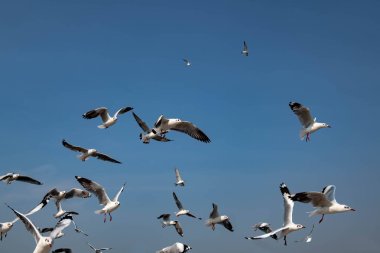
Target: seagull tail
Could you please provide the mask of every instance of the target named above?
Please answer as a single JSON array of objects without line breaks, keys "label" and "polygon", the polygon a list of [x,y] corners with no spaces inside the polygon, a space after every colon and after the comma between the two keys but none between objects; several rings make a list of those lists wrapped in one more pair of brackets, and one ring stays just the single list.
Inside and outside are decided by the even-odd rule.
[{"label": "seagull tail", "polygon": [[104,210],[100,209],[101,210],[96,210],[95,212],[96,214],[100,214],[104,213]]},{"label": "seagull tail", "polygon": [[96,126],[101,129],[107,128],[103,125],[104,124]]},{"label": "seagull tail", "polygon": [[299,133],[299,136],[301,140],[303,140],[305,136],[307,133],[308,132],[304,129],[301,129]]},{"label": "seagull tail", "polygon": [[309,217],[315,216],[319,214],[318,211],[320,210],[317,209],[315,210],[310,212],[306,212],[309,214]]}]

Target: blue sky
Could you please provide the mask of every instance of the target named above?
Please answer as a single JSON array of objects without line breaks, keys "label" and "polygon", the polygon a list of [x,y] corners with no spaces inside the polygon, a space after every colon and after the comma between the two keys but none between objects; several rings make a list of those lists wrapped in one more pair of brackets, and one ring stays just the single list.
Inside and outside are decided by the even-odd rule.
[{"label": "blue sky", "polygon": [[[90,252],[87,241],[99,247],[113,247],[112,252],[153,252],[177,241],[190,244],[195,252],[319,252],[323,250],[339,252],[378,252],[377,230],[380,224],[376,217],[379,207],[377,192],[380,137],[374,128],[379,124],[379,97],[380,22],[378,1],[232,1],[54,1],[2,1],[0,11],[0,104],[2,108],[0,174],[14,171],[32,176],[45,183],[41,187],[17,182],[11,185],[0,184],[0,202],[6,202],[16,209],[25,212],[36,205],[53,186],[63,190],[80,186],[73,176],[78,175],[92,179],[102,184],[112,197],[125,181],[127,186],[121,197],[121,207],[113,213],[113,222],[103,224],[102,217],[93,213],[99,208],[96,198],[64,202],[65,209],[78,211],[77,224],[91,236],[86,238],[68,229],[64,238],[55,241],[55,248],[70,247],[76,252]],[[336,200],[356,208],[357,212],[326,216],[324,222],[316,227],[312,244],[296,244],[292,241],[303,237],[319,218],[308,218],[306,212],[312,210],[311,206],[296,203],[293,220],[309,228],[289,235],[289,246],[272,240],[248,241],[242,237],[253,235],[251,225],[264,220],[276,227],[282,226],[283,204],[278,185],[284,181],[293,192],[312,190],[318,191],[328,184],[337,185]],[[121,116],[117,124],[106,130],[98,129],[99,119],[83,120],[81,114],[99,106],[106,106],[113,112],[124,106],[133,106],[135,112],[151,126],[159,115],[191,121],[201,128],[213,141],[206,145],[178,132],[167,134],[174,142],[142,144],[137,137],[141,131],[130,113]],[[207,219],[213,202],[219,204],[220,212],[229,216],[236,232],[231,233],[220,226],[213,232],[200,221],[179,217],[184,229],[184,238],[180,238],[172,228],[162,229],[156,217],[164,212],[173,213],[176,209],[172,195],[173,190],[193,213]],[[300,125],[288,106],[289,101],[297,101],[309,107],[318,120],[332,125],[332,129],[323,129],[312,135],[310,143],[301,142],[298,137]],[[30,252],[35,248],[34,240],[19,221],[0,245],[1,253]],[[120,166],[92,159],[83,163],[60,144],[63,138],[74,144],[95,148],[123,162]],[[38,226],[51,226],[55,224],[53,203],[29,218]],[[187,183],[184,188],[174,188],[174,167],[179,167]],[[0,205],[0,222],[12,220],[14,216],[7,207]],[[250,57],[243,57],[240,53],[244,39],[250,48]],[[184,66],[181,58],[189,58],[193,64],[190,68]]]}]

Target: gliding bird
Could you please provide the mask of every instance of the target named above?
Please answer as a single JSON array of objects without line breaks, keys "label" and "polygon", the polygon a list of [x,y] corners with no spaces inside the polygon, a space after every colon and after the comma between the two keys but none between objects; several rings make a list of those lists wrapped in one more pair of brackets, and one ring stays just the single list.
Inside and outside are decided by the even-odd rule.
[{"label": "gliding bird", "polygon": [[103,124],[99,125],[98,128],[103,128],[101,129],[107,128],[113,125],[117,122],[118,119],[118,115],[120,115],[134,109],[131,107],[125,107],[120,109],[115,113],[113,117],[110,116],[107,108],[105,107],[99,107],[101,108],[94,109],[87,112],[82,115],[83,118],[88,119],[92,119],[99,116],[102,118]]}]

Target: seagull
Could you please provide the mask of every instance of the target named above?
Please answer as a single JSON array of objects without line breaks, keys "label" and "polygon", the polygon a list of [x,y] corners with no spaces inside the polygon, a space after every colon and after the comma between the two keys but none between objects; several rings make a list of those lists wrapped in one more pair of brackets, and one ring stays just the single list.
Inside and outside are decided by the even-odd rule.
[{"label": "seagull", "polygon": [[332,214],[350,211],[354,211],[356,210],[344,204],[340,204],[336,201],[335,196],[335,191],[336,187],[333,185],[329,185],[323,188],[322,192],[302,192],[294,194],[290,198],[295,201],[306,203],[310,203],[317,209],[311,212],[309,216],[322,215],[322,216],[319,222],[320,223],[322,222],[325,214]]},{"label": "seagull", "polygon": [[175,167],[175,171],[176,181],[175,186],[184,186],[185,184],[185,182],[181,177],[179,170],[176,168]]},{"label": "seagull", "polygon": [[0,176],[0,181],[4,181],[5,183],[10,184],[14,181],[20,181],[24,182],[38,185],[42,185],[42,183],[30,177],[21,175],[16,173],[7,173],[7,174]]},{"label": "seagull", "polygon": [[175,228],[178,234],[183,237],[183,230],[179,222],[180,221],[174,220],[175,221],[170,220],[170,214],[163,214],[156,218],[158,219],[163,219],[162,224],[162,226],[163,228],[167,226],[173,225]]},{"label": "seagull", "polygon": [[123,114],[134,109],[131,107],[127,107],[121,108],[115,113],[113,117],[110,116],[107,108],[105,107],[99,107],[101,108],[94,109],[89,111],[82,115],[83,118],[88,119],[92,119],[99,116],[100,115],[102,119],[103,123],[97,127],[102,129],[107,128],[113,125],[117,122],[118,116],[119,115]]},{"label": "seagull", "polygon": [[[258,223],[252,226],[254,229],[254,231],[257,231],[257,229],[265,233],[271,233],[272,231],[271,227],[270,229],[270,224],[265,222],[260,222],[262,223]],[[277,240],[277,236],[274,234],[271,236],[272,238]]]},{"label": "seagull", "polygon": [[311,242],[312,238],[312,236],[311,236],[313,232],[315,225],[314,223],[312,227],[312,228],[308,235],[305,237],[299,240],[294,241],[297,242],[304,242],[308,243]]},{"label": "seagull", "polygon": [[209,218],[206,223],[207,226],[211,226],[213,231],[214,229],[215,231],[215,225],[218,224],[223,224],[224,227],[230,231],[233,232],[233,228],[232,225],[229,220],[229,217],[225,215],[219,215],[218,208],[218,206],[217,205],[213,203],[212,205],[213,209],[209,216]]},{"label": "seagull", "polygon": [[280,190],[283,196],[284,202],[284,222],[283,227],[282,227],[271,232],[259,236],[251,237],[245,237],[245,238],[250,240],[261,239],[267,238],[273,235],[277,235],[277,239],[280,238],[284,238],[284,244],[287,245],[287,241],[286,238],[289,233],[305,228],[303,225],[299,224],[294,224],[292,220],[292,216],[294,204],[293,200],[289,197],[291,196],[289,190],[283,182],[280,186]]},{"label": "seagull", "polygon": [[[79,215],[79,213],[75,212],[65,212],[63,216],[59,221],[66,220],[64,219],[70,220],[74,225],[75,223],[72,215]],[[49,232],[50,232],[54,231],[55,227],[48,227],[44,228],[37,228],[38,231],[42,234]],[[55,240],[56,239],[63,237],[64,234],[63,231],[61,231],[55,236]]]},{"label": "seagull", "polygon": [[113,199],[114,200],[110,200],[104,188],[99,184],[86,178],[81,177],[79,176],[75,176],[75,177],[80,184],[87,190],[91,192],[97,196],[98,198],[99,204],[105,206],[101,209],[94,212],[98,214],[104,213],[104,222],[106,222],[106,215],[108,212],[110,219],[111,222],[112,220],[111,212],[112,212],[118,208],[119,208],[120,204],[121,203],[117,200],[124,189],[126,183],[124,183],[120,190],[117,193]]},{"label": "seagull", "polygon": [[164,248],[160,250],[156,251],[156,253],[184,253],[192,249],[190,246],[179,242],[177,242],[172,245]]},{"label": "seagull", "polygon": [[167,142],[172,141],[157,133],[155,129],[151,129],[147,126],[145,122],[140,119],[133,111],[132,113],[136,121],[140,127],[144,132],[145,133],[140,133],[140,139],[144,144],[148,144],[150,141],[150,139],[153,139],[157,141],[163,142]]},{"label": "seagull", "polygon": [[96,252],[94,253],[102,253],[102,251],[109,250],[113,249],[111,248],[100,248],[98,249],[94,247],[89,243],[87,243],[90,247],[92,249]]},{"label": "seagull", "polygon": [[183,59],[184,62],[186,66],[191,66],[191,62],[187,59]]},{"label": "seagull", "polygon": [[248,47],[245,41],[243,41],[243,51],[242,49],[241,54],[245,55],[243,56],[248,56],[249,50],[248,52]]},{"label": "seagull", "polygon": [[82,198],[87,198],[91,196],[91,194],[87,191],[80,189],[76,188],[72,188],[72,189],[66,192],[67,191],[60,191],[56,188],[54,188],[47,193],[39,204],[27,214],[27,216],[32,214],[40,210],[47,205],[51,198],[55,198],[55,204],[57,209],[57,213],[53,217],[58,218],[60,217],[66,213],[66,211],[62,209],[61,202],[61,201],[75,197]]},{"label": "seagull", "polygon": [[57,249],[51,252],[54,253],[62,253],[60,252],[67,253],[72,253],[72,250],[68,248],[61,248]]},{"label": "seagull", "polygon": [[8,222],[0,223],[0,240],[4,239],[3,238],[3,234],[5,238],[6,237],[8,232],[13,228],[14,223],[18,221],[19,219],[17,218],[12,221]]},{"label": "seagull", "polygon": [[122,163],[118,161],[102,153],[101,153],[94,149],[87,149],[77,146],[72,145],[68,143],[64,138],[62,141],[63,146],[69,149],[75,151],[83,153],[81,154],[83,155],[79,155],[78,158],[83,161],[86,161],[90,156],[95,157],[102,160],[120,164]]},{"label": "seagull", "polygon": [[211,141],[207,135],[195,125],[192,123],[187,121],[183,121],[179,119],[168,119],[166,118],[162,115],[160,115],[156,122],[154,126],[156,132],[162,135],[166,134],[168,131],[172,130],[181,132],[185,133],[191,137],[200,141],[207,143],[211,142]]},{"label": "seagull", "polygon": [[[192,214],[191,214],[189,210],[185,210],[176,195],[174,191],[173,194],[173,196],[177,206],[179,210],[176,214],[177,217],[181,215],[185,215],[195,218],[197,218],[197,217]],[[201,220],[201,218],[199,218],[197,219]]]},{"label": "seagull", "polygon": [[8,206],[24,224],[26,228],[33,236],[36,242],[36,246],[33,252],[34,253],[49,253],[53,245],[54,241],[57,237],[63,230],[65,228],[69,226],[71,222],[71,221],[70,217],[63,217],[56,225],[54,229],[50,234],[48,237],[42,236],[41,234],[36,227],[31,221],[31,220],[24,215],[13,209],[12,207]]},{"label": "seagull", "polygon": [[300,136],[301,140],[303,140],[306,134],[306,141],[310,141],[310,134],[322,128],[331,128],[331,126],[325,123],[322,123],[316,122],[316,118],[313,119],[309,109],[301,104],[296,102],[290,102],[289,105],[291,109],[297,116],[303,128],[300,131]]}]

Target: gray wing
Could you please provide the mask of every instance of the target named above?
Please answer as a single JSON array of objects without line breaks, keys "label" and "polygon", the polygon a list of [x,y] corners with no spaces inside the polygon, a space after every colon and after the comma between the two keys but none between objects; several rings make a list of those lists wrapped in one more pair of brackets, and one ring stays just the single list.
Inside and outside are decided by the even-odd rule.
[{"label": "gray wing", "polygon": [[163,214],[158,217],[157,218],[157,219],[161,219],[161,218],[165,221],[169,220],[170,216],[170,214]]},{"label": "gray wing", "polygon": [[72,253],[72,250],[68,248],[61,248],[57,249],[51,252],[54,253],[62,253],[60,252],[67,253]]},{"label": "gray wing", "polygon": [[326,197],[329,201],[336,203],[335,195],[335,191],[336,189],[335,185],[329,185],[325,187],[324,187],[322,191],[322,192]]},{"label": "gray wing", "polygon": [[75,177],[80,184],[87,190],[91,192],[96,195],[98,199],[100,204],[105,205],[110,202],[110,200],[104,188],[99,184],[86,178],[75,176]]},{"label": "gray wing", "polygon": [[97,158],[102,160],[111,162],[120,164],[122,163],[112,158],[107,155],[106,155],[102,153],[96,152],[91,155]]},{"label": "gray wing", "polygon": [[227,229],[232,232],[234,231],[232,225],[229,220],[224,220],[223,222],[223,226]]},{"label": "gray wing", "polygon": [[51,232],[55,229],[51,227],[52,228],[38,228],[38,231],[43,234],[44,233]]},{"label": "gray wing", "polygon": [[175,193],[176,192],[173,192],[173,196],[176,204],[178,208],[178,209],[182,210],[183,208],[182,204],[181,203],[177,197]]},{"label": "gray wing", "polygon": [[134,109],[131,107],[124,107],[120,109],[115,113],[115,115],[113,116],[117,117],[117,116],[125,113]]},{"label": "gray wing", "polygon": [[110,118],[108,111],[109,110],[105,107],[99,107],[101,108],[94,109],[87,112],[82,115],[83,118],[88,119],[92,119],[99,116],[100,115],[102,119],[103,122],[105,122],[109,120]]},{"label": "gray wing", "polygon": [[156,121],[154,125],[155,128],[159,128],[163,125],[167,125],[168,121],[168,119],[167,119],[162,115],[160,115],[158,119]]},{"label": "gray wing", "polygon": [[118,199],[120,195],[123,191],[125,187],[126,183],[125,182],[119,191],[118,191],[113,200],[114,202],[118,201]]},{"label": "gray wing", "polygon": [[193,123],[186,121],[180,121],[178,122],[177,122],[170,127],[171,130],[173,130],[185,133],[193,138],[206,143],[212,142],[211,141],[207,135],[195,125]]},{"label": "gray wing", "polygon": [[50,237],[54,239],[56,238],[58,234],[60,234],[63,230],[64,229],[70,225],[72,221],[72,217],[69,213],[68,215],[66,215],[62,218],[59,220],[54,229],[50,234]]},{"label": "gray wing", "polygon": [[91,194],[87,191],[80,189],[76,188],[72,188],[71,190],[65,193],[64,198],[65,199],[69,199],[75,197],[83,198],[87,198],[91,196]]},{"label": "gray wing", "polygon": [[183,237],[183,230],[181,226],[179,221],[175,221],[175,228],[178,234],[182,237]]},{"label": "gray wing", "polygon": [[94,251],[98,250],[94,247],[89,243],[86,243],[90,246],[91,250],[92,248]]},{"label": "gray wing", "polygon": [[142,119],[140,118],[133,112],[132,111],[133,116],[140,127],[145,133],[147,133],[151,130],[149,128],[144,121],[140,120]]},{"label": "gray wing", "polygon": [[332,202],[331,201],[327,199],[326,195],[320,192],[299,192],[301,193],[296,193],[296,194],[290,197],[293,201],[296,201],[304,203],[310,203],[315,207],[326,207],[331,206]]},{"label": "gray wing", "polygon": [[21,181],[29,183],[38,185],[42,185],[42,183],[30,177],[26,176],[20,176],[22,175],[18,176],[16,180],[19,181]]},{"label": "gray wing", "polygon": [[107,250],[111,250],[113,248],[101,248],[98,250],[102,251]]},{"label": "gray wing", "polygon": [[314,124],[314,120],[310,112],[309,108],[306,107],[299,103],[295,102],[290,102],[289,105],[291,109],[297,116],[301,124],[304,128],[306,128],[312,124],[313,122]]},{"label": "gray wing", "polygon": [[245,40],[244,42],[243,40],[243,49],[244,51],[248,51],[248,47]]},{"label": "gray wing", "polygon": [[209,216],[209,218],[213,218],[212,219],[220,216],[218,212],[218,207],[217,205],[213,203],[213,205],[212,203],[213,209]]},{"label": "gray wing", "polygon": [[83,153],[86,153],[88,150],[79,146],[75,146],[69,143],[64,139],[62,141],[62,145],[67,148],[71,150]]}]

